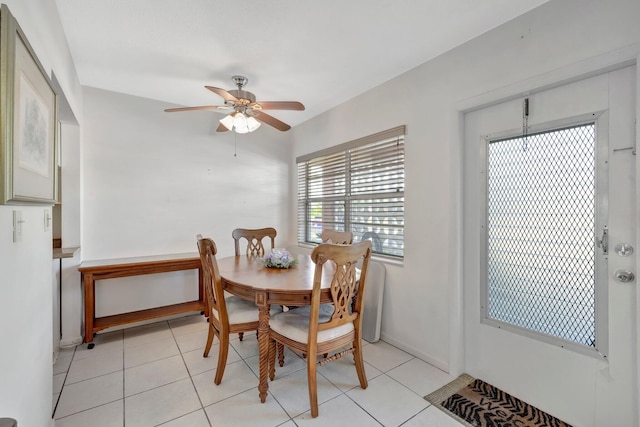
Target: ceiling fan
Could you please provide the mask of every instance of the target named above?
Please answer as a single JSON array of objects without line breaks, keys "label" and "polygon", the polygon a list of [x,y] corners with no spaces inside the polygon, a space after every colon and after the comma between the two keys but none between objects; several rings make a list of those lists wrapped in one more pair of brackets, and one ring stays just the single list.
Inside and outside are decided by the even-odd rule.
[{"label": "ceiling fan", "polygon": [[264,110],[296,110],[301,111],[305,109],[302,103],[294,101],[269,101],[257,102],[254,94],[243,89],[249,80],[245,77],[238,75],[231,77],[238,89],[228,90],[210,86],[205,86],[205,88],[221,96],[224,100],[224,105],[214,106],[204,106],[186,107],[165,109],[166,112],[172,112],[197,110],[232,111],[222,119],[216,131],[221,132],[233,130],[238,133],[244,133],[251,132],[257,129],[261,123],[265,123],[281,131],[288,131],[292,127],[263,111]]}]

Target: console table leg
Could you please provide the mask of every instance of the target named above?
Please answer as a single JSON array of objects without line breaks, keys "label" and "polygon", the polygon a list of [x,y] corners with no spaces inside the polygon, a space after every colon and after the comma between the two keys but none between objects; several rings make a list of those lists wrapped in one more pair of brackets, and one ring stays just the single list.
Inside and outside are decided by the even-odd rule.
[{"label": "console table leg", "polygon": [[93,326],[95,315],[95,282],[91,273],[85,274],[83,272],[82,277],[84,288],[84,305],[85,323],[84,327],[85,331],[85,342],[90,344],[93,340]]}]

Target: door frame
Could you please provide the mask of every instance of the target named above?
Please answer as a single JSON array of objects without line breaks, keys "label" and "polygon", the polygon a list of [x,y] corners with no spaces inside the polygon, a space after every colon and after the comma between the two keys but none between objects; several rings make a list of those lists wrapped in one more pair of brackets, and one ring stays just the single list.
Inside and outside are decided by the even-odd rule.
[{"label": "door frame", "polygon": [[[452,242],[449,248],[451,286],[449,286],[449,374],[456,376],[464,372],[465,367],[464,358],[464,259],[463,255],[464,241],[464,187],[464,167],[465,114],[473,111],[577,81],[632,65],[636,66],[635,146],[638,147],[640,135],[640,66],[640,45],[633,45],[560,68],[549,72],[460,101],[451,107],[449,115],[451,141],[450,150],[450,169],[451,195],[449,208],[453,218],[450,224],[449,234]],[[636,290],[636,353],[640,355],[640,290]],[[640,212],[640,156],[636,155],[635,160],[636,176],[635,181],[636,203],[636,212]],[[636,388],[640,391],[640,366],[636,371]],[[640,248],[636,248],[635,255],[636,266],[640,266]],[[640,227],[636,228],[636,242],[640,242]],[[640,407],[638,407],[636,416],[640,420]]]}]

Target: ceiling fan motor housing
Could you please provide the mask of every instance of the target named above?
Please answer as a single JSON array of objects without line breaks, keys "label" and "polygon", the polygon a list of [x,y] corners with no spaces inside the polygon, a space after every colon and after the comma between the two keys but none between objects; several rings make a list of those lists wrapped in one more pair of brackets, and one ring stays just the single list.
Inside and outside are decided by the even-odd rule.
[{"label": "ceiling fan motor housing", "polygon": [[[240,89],[238,90],[229,90],[228,92],[240,100],[242,104],[247,104],[254,103],[256,102],[256,98],[254,94],[248,91],[245,91]],[[232,105],[235,103],[231,101],[230,101],[226,101]]]}]

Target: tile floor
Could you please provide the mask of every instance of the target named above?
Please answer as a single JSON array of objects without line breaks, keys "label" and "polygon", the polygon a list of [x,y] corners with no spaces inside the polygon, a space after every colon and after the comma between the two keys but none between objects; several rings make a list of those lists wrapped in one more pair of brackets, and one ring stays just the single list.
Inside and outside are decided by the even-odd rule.
[{"label": "tile floor", "polygon": [[53,409],[56,427],[86,426],[99,427],[124,426],[128,427],[149,426],[181,427],[238,426],[290,427],[311,425],[324,426],[407,426],[460,427],[459,423],[425,401],[422,397],[452,380],[451,376],[419,359],[382,341],[364,344],[364,356],[369,384],[367,390],[360,389],[352,359],[348,356],[318,368],[319,415],[315,420],[310,417],[307,389],[305,360],[287,350],[284,367],[277,369],[275,380],[270,383],[268,396],[264,404],[260,404],[257,390],[258,348],[255,334],[247,334],[241,343],[236,336],[232,339],[224,378],[219,386],[212,384],[217,361],[217,340],[207,358],[202,357],[208,326],[203,316],[194,315],[98,335],[95,339],[96,346],[89,351],[84,344],[74,348],[62,349],[54,367]]}]

